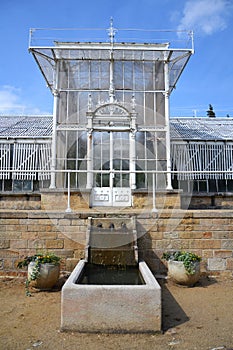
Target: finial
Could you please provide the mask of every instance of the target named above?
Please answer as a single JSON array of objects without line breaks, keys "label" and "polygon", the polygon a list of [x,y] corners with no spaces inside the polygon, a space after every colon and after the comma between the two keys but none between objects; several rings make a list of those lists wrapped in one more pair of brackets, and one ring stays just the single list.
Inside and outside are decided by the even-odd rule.
[{"label": "finial", "polygon": [[88,112],[91,112],[92,110],[92,97],[90,93],[88,96]]},{"label": "finial", "polygon": [[117,31],[113,26],[113,17],[111,17],[110,20],[110,28],[106,31],[108,31],[108,35],[110,39],[110,43],[114,43],[114,41],[115,35]]},{"label": "finial", "polygon": [[135,96],[136,95],[132,94],[131,103],[132,107],[132,111],[135,112],[136,104]]}]

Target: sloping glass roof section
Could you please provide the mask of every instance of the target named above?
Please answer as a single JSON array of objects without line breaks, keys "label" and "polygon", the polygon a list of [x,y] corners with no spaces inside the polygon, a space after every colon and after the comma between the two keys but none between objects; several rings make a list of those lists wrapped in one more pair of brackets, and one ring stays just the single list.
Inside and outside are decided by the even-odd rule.
[{"label": "sloping glass roof section", "polygon": [[233,119],[231,118],[185,118],[180,117],[180,118],[170,118],[171,130],[171,139],[174,141],[181,141],[179,140],[192,141],[196,140],[199,141],[233,141],[233,130],[232,125]]},{"label": "sloping glass roof section", "polygon": [[[221,141],[219,142],[227,141],[232,143],[233,139],[233,118],[209,118],[205,117],[199,118],[183,117],[175,118],[170,118],[171,141],[174,143],[180,143],[180,141],[188,141],[193,142],[197,141],[201,142],[212,141]],[[52,134],[52,123],[53,115],[48,115],[44,116],[38,115],[35,116],[30,115],[26,116],[0,116],[0,139],[7,139],[11,137],[18,137],[16,138],[24,137],[38,138],[44,137],[51,138]],[[98,109],[96,116],[98,119]]]},{"label": "sloping glass roof section", "polygon": [[33,116],[0,116],[0,140],[8,139],[17,137],[18,138],[26,138],[30,139],[39,138],[50,138],[52,134],[52,116],[46,115],[43,116],[39,115]]},{"label": "sloping glass roof section", "polygon": [[[169,62],[169,79],[170,93],[175,86],[183,70],[194,51],[193,42],[193,34],[189,31],[166,31],[127,29],[118,30],[111,28],[108,30],[115,30],[114,35],[106,43],[106,29],[31,29],[30,33],[29,50],[33,55],[50,89],[53,91],[56,62],[61,61],[94,61],[98,60],[103,61],[109,61],[111,51],[113,56],[114,62]],[[117,38],[114,37],[117,31]],[[76,38],[84,38],[81,40]]]}]

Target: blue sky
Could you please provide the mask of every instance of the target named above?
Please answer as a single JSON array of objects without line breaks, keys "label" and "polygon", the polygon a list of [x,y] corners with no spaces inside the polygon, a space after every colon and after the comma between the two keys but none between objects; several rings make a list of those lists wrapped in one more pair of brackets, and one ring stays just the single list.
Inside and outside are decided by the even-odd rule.
[{"label": "blue sky", "polygon": [[233,116],[233,89],[232,85],[233,71],[232,59],[233,55],[233,0],[114,0],[55,0],[0,0],[0,32],[1,44],[0,67],[0,114],[41,114],[52,113],[53,98],[32,56],[28,51],[29,28],[108,28],[112,16],[115,28],[169,29],[176,30],[181,29],[194,30],[195,53],[190,60],[178,82],[176,89],[171,94],[170,102],[171,116],[205,116],[209,104],[213,104],[216,116]]}]

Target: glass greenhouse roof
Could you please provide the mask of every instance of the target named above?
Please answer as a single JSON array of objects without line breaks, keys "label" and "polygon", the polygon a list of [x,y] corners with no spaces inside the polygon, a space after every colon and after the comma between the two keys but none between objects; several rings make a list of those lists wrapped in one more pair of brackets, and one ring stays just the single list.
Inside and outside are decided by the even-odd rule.
[{"label": "glass greenhouse roof", "polygon": [[[169,63],[170,91],[174,88],[182,72],[190,57],[194,52],[192,31],[165,31],[129,29],[117,30],[112,27],[107,30],[108,36],[105,29],[31,29],[30,33],[29,50],[34,57],[51,91],[54,87],[54,73],[57,60],[89,60],[102,61],[110,59],[110,51],[112,52],[114,61],[134,61],[153,62],[164,61]],[[76,38],[84,38],[79,40]]]},{"label": "glass greenhouse roof", "polygon": [[[172,117],[170,121],[171,141],[212,141],[233,141],[233,118],[206,118],[208,117],[197,118],[183,117],[177,118]],[[4,139],[12,137],[29,137],[33,138],[40,137],[52,137],[52,115],[46,116],[0,116],[0,123],[2,126],[0,129],[0,139]]]},{"label": "glass greenhouse roof", "polygon": [[233,130],[232,126],[233,120],[232,118],[183,118],[170,118],[171,130],[171,140],[181,140],[190,141],[194,140],[203,141],[220,141],[233,140]]}]

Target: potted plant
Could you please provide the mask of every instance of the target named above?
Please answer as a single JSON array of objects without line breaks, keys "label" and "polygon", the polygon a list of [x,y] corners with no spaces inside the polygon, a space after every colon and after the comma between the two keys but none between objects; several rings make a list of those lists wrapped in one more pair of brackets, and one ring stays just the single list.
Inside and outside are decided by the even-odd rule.
[{"label": "potted plant", "polygon": [[58,280],[60,272],[60,257],[59,257],[52,253],[38,253],[31,256],[26,256],[22,261],[18,262],[17,267],[19,268],[28,267],[27,278],[25,283],[26,293],[27,296],[31,296],[29,289],[29,284],[36,288],[43,290],[49,290],[55,285]]},{"label": "potted plant", "polygon": [[171,251],[163,254],[162,258],[168,261],[168,274],[175,282],[179,284],[188,286],[192,286],[199,280],[200,276],[200,265],[201,257],[191,252],[183,251]]}]

